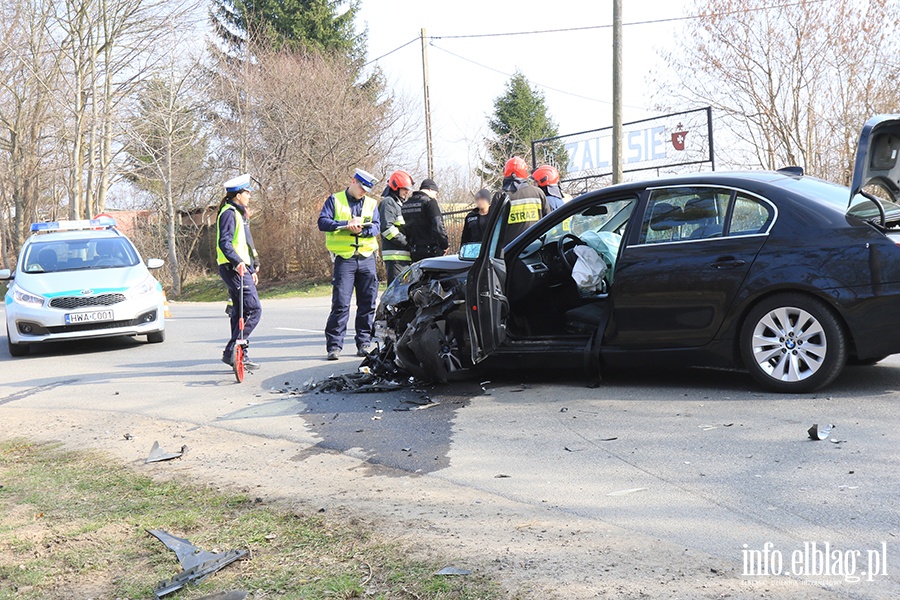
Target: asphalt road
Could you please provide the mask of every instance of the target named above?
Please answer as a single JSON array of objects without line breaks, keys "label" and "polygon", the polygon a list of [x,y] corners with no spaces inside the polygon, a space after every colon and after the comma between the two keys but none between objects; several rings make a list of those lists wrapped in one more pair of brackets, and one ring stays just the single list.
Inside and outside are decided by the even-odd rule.
[{"label": "asphalt road", "polygon": [[[227,327],[222,304],[173,304],[166,343],[153,345],[140,340],[112,339],[45,346],[23,359],[13,359],[0,347],[0,434],[16,434],[2,429],[4,406],[40,410],[91,409],[185,421],[299,444],[300,458],[337,451],[425,487],[430,478],[614,526],[720,558],[740,574],[749,556],[774,569],[777,550],[787,570],[796,555],[800,579],[823,580],[808,561],[829,544],[832,573],[840,568],[837,588],[852,597],[900,597],[900,456],[897,437],[900,430],[900,355],[873,367],[850,367],[834,385],[815,395],[788,396],[761,392],[744,373],[705,370],[620,372],[606,375],[600,386],[591,388],[579,373],[481,373],[469,381],[377,394],[307,394],[299,397],[283,392],[332,374],[353,372],[357,365],[350,331],[342,360],[326,362],[322,328],[328,312],[327,298],[265,301],[262,322],[252,340],[251,354],[264,367],[239,386],[219,359]],[[806,435],[813,423],[835,423],[831,439],[814,443]]]}]

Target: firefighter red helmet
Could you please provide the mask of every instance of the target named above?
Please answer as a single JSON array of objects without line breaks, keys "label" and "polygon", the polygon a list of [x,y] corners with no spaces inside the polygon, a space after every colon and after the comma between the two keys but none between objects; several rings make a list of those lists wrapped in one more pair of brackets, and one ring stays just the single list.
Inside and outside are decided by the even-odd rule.
[{"label": "firefighter red helmet", "polygon": [[521,179],[527,179],[528,175],[528,168],[526,162],[521,157],[515,156],[507,161],[504,167],[504,178],[513,177]]},{"label": "firefighter red helmet", "polygon": [[545,187],[551,185],[558,184],[560,180],[560,176],[558,170],[554,167],[550,165],[542,165],[533,172],[532,177],[539,187]]},{"label": "firefighter red helmet", "polygon": [[389,176],[388,184],[391,190],[397,191],[402,188],[412,189],[413,185],[413,181],[410,175],[404,171],[398,170]]}]

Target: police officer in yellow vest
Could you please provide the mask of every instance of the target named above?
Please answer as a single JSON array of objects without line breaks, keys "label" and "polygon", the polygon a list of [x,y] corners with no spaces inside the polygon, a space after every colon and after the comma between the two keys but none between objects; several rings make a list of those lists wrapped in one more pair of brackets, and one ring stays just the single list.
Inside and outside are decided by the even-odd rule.
[{"label": "police officer in yellow vest", "polygon": [[[217,221],[217,259],[219,275],[228,287],[230,298],[235,309],[230,313],[231,321],[231,337],[223,352],[222,361],[232,365],[234,345],[240,334],[240,318],[239,309],[241,296],[243,292],[244,339],[248,338],[260,320],[261,306],[257,293],[259,262],[250,232],[247,211],[251,195],[251,183],[249,174],[245,174],[225,182],[226,195],[220,204]],[[259,365],[250,359],[245,348],[244,363],[246,369],[255,370]]]},{"label": "police officer in yellow vest", "polygon": [[325,329],[327,360],[337,360],[341,352],[349,318],[351,296],[356,290],[357,306],[355,323],[357,356],[365,356],[375,349],[372,339],[374,318],[378,288],[375,254],[378,248],[378,236],[381,231],[376,199],[367,196],[377,181],[372,175],[361,169],[357,169],[347,189],[327,197],[318,219],[318,229],[325,232],[327,248],[334,258],[332,307]]}]

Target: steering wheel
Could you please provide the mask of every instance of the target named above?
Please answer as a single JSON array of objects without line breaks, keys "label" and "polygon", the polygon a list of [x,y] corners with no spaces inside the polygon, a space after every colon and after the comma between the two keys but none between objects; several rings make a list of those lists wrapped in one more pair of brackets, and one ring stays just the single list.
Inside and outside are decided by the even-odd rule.
[{"label": "steering wheel", "polygon": [[560,238],[557,243],[557,251],[563,260],[570,269],[574,269],[575,263],[578,257],[570,257],[565,247],[568,240],[574,241],[572,247],[580,245],[588,245],[573,233],[567,233]]},{"label": "steering wheel", "polygon": [[95,267],[111,267],[118,266],[118,261],[114,259],[110,259],[106,258],[107,259],[101,259],[96,262],[91,266]]}]

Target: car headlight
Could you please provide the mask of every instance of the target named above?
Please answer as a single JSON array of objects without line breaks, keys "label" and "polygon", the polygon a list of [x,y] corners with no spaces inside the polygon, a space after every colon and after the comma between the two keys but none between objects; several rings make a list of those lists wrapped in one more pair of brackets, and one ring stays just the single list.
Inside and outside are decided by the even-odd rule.
[{"label": "car headlight", "polygon": [[40,307],[44,305],[44,298],[38,295],[30,293],[16,286],[13,291],[13,300],[18,303],[29,306]]},{"label": "car headlight", "polygon": [[129,297],[135,297],[150,294],[157,290],[158,284],[157,280],[151,276],[150,276],[138,285],[133,287],[129,291]]}]

